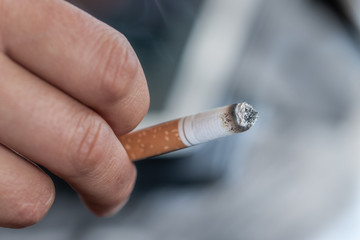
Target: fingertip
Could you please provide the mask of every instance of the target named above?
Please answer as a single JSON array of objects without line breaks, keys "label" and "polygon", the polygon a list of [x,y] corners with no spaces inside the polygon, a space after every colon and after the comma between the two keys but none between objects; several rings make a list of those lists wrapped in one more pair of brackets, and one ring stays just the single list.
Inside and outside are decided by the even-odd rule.
[{"label": "fingertip", "polygon": [[31,226],[41,221],[46,215],[50,209],[54,201],[55,197],[55,188],[53,183],[49,176],[43,173],[39,177],[38,181],[34,182],[34,180],[28,182],[29,186],[32,182],[32,186],[30,191],[28,188],[22,190],[21,196],[25,196],[22,198],[17,198],[14,202],[12,209],[15,221],[11,227],[14,228],[23,228]]},{"label": "fingertip", "polygon": [[28,162],[9,150],[0,145],[0,163],[2,167],[0,177],[0,226],[12,228],[24,228],[35,224],[45,217],[53,203],[55,198],[55,188],[53,183],[49,176],[45,174],[42,170],[35,165]]},{"label": "fingertip", "polygon": [[94,210],[90,209],[97,217],[104,218],[108,218],[113,216],[120,212],[125,206],[129,200],[131,198],[129,197],[117,205],[112,207],[108,209],[102,209],[99,211]]},{"label": "fingertip", "polygon": [[42,190],[40,186],[38,190],[40,192],[38,193],[33,192],[33,197],[30,196],[29,198],[21,200],[17,199],[12,208],[13,216],[13,221],[10,221],[7,227],[14,228],[23,228],[31,226],[36,224],[40,222],[46,215],[50,209],[54,201],[55,197],[55,189],[53,184],[48,184],[52,187],[45,187]]},{"label": "fingertip", "polygon": [[127,174],[119,175],[113,182],[118,189],[111,191],[111,196],[107,195],[107,194],[103,196],[108,198],[108,200],[104,202],[95,201],[95,202],[91,200],[91,198],[81,198],[85,204],[93,214],[99,217],[103,218],[110,217],[115,215],[125,207],[129,200],[135,184],[136,175],[137,175],[136,169],[131,162],[131,167]]},{"label": "fingertip", "polygon": [[[96,216],[103,217],[114,215],[117,212],[125,205],[134,187],[136,176],[136,171],[135,167],[128,157],[125,150],[114,134],[106,140],[110,141],[109,145],[109,149],[102,154],[96,154],[103,157],[96,159],[99,163],[92,171],[85,171],[73,178],[65,178],[74,188],[78,192],[79,196],[84,203]],[[95,159],[87,162],[95,162]]]}]

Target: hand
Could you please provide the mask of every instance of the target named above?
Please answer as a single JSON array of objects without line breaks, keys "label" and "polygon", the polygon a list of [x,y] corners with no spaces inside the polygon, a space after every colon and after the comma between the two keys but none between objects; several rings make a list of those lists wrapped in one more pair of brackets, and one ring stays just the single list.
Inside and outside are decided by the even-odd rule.
[{"label": "hand", "polygon": [[60,0],[0,0],[0,227],[25,227],[38,222],[47,212],[54,200],[54,187],[50,178],[34,164],[19,156],[16,152],[49,170],[66,181],[76,190],[83,201],[96,215],[103,216],[115,213],[126,201],[133,188],[136,172],[125,151],[116,136],[129,132],[139,123],[147,111],[149,103],[149,96],[145,78],[139,62],[127,39],[115,30],[68,3]]}]

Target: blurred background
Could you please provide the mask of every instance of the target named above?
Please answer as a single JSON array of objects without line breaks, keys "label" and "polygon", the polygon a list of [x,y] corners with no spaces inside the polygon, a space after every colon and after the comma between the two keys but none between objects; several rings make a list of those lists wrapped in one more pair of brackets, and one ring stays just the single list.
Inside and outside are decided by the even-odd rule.
[{"label": "blurred background", "polygon": [[235,102],[247,101],[259,111],[260,117],[255,125],[247,132],[199,146],[137,163],[138,179],[134,192],[126,207],[115,217],[104,219],[95,218],[80,202],[75,193],[64,182],[52,175],[57,188],[57,196],[53,207],[43,221],[36,225],[22,230],[0,229],[0,239],[77,239],[134,239],[138,240],[169,239],[173,240],[190,239],[297,240],[354,240],[360,237],[360,125],[360,81],[360,0],[186,0],[83,0],[72,2],[122,32],[131,42],[141,61],[149,83],[151,98],[151,109],[141,127]]}]

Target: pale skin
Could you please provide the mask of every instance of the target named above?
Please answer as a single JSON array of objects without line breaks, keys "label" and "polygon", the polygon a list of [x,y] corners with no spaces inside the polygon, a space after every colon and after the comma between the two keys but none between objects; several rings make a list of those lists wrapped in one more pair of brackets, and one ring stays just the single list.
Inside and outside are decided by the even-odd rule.
[{"label": "pale skin", "polygon": [[136,175],[136,170],[116,136],[129,132],[140,122],[148,110],[149,96],[146,81],[140,63],[125,36],[81,10],[62,0],[0,0],[0,226],[15,228],[30,226],[41,220],[49,210],[55,198],[55,190],[51,179],[35,165],[41,165],[64,180],[72,186],[89,209],[98,216],[107,216],[116,213],[126,202],[133,188]]}]

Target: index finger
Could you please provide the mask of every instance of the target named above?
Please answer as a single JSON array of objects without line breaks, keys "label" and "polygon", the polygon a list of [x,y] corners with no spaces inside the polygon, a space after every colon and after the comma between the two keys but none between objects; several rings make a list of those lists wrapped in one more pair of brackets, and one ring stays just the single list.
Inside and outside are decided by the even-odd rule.
[{"label": "index finger", "polygon": [[140,64],[135,53],[125,37],[115,30],[65,1],[55,0],[29,0],[20,2],[4,0],[2,8],[7,10],[0,12],[4,20],[1,27],[5,52],[8,56],[48,82],[61,89],[69,95],[95,110],[108,122],[118,136],[134,128],[143,117],[148,109],[149,99],[146,81]]}]

